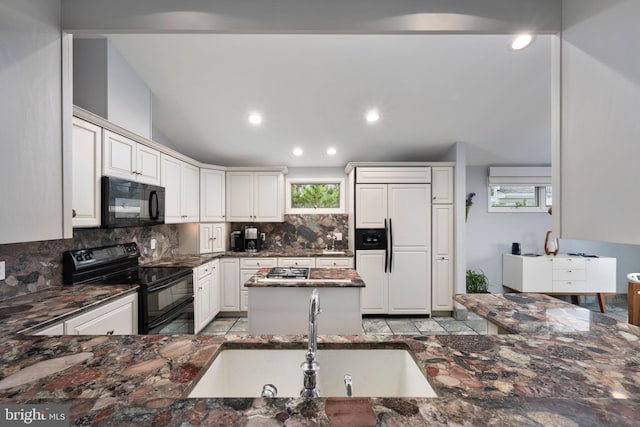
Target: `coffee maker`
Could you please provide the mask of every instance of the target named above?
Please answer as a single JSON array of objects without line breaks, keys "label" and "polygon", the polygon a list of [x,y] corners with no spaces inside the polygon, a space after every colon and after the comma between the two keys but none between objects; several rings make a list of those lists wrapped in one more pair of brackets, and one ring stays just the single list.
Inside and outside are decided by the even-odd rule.
[{"label": "coffee maker", "polygon": [[260,234],[258,229],[254,226],[245,226],[244,231],[244,245],[245,251],[250,252],[259,252],[261,244],[260,246],[261,241],[259,237]]},{"label": "coffee maker", "polygon": [[230,239],[230,247],[232,251],[236,252],[240,252],[245,250],[244,236],[244,232],[240,230],[235,230],[231,232]]}]

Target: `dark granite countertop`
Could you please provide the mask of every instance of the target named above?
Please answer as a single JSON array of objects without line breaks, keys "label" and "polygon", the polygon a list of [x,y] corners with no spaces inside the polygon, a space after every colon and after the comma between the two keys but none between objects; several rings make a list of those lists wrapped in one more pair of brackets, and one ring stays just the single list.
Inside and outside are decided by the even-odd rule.
[{"label": "dark granite countertop", "polygon": [[139,285],[79,285],[75,286],[65,286],[41,291],[17,297],[0,302],[0,334],[4,336],[22,331],[28,332],[57,323],[65,319],[91,309],[99,305],[133,292],[137,291]]},{"label": "dark granite countertop", "polygon": [[272,268],[262,268],[248,280],[243,285],[248,288],[267,287],[316,287],[320,288],[335,287],[348,288],[361,287],[365,287],[365,283],[359,275],[356,270],[340,268],[333,269],[329,268],[310,268],[309,279],[269,279],[265,276]]},{"label": "dark granite countertop", "polygon": [[[72,425],[144,426],[214,425],[348,425],[356,419],[363,425],[473,425],[566,426],[637,425],[637,414],[640,407],[640,328],[619,322],[607,324],[596,319],[588,330],[581,331],[484,336],[319,336],[319,348],[404,348],[410,351],[436,391],[438,398],[374,398],[362,399],[322,398],[309,401],[282,398],[188,399],[184,397],[223,348],[306,348],[305,336],[62,336],[48,337],[5,333],[0,340],[0,403],[60,402],[71,406]],[[531,300],[513,301],[503,296],[468,295],[458,300],[480,314],[513,304],[512,310],[536,317],[549,308],[570,308],[568,303],[550,301],[526,294]],[[546,323],[564,323],[561,318],[547,317]]]},{"label": "dark granite countertop", "polygon": [[214,259],[225,257],[240,258],[281,257],[353,257],[353,252],[347,250],[342,254],[326,254],[321,250],[284,249],[282,250],[266,250],[252,253],[248,252],[237,252],[231,251],[199,255],[195,254],[176,255],[169,258],[163,258],[146,263],[141,266],[146,267],[197,267]]}]

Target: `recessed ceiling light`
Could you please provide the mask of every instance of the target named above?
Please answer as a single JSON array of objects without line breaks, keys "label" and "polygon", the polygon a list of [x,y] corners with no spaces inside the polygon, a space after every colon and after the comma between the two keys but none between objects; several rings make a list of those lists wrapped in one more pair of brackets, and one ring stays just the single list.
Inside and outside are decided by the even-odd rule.
[{"label": "recessed ceiling light", "polygon": [[303,154],[303,150],[300,148],[294,148],[293,153],[296,156],[301,156]]},{"label": "recessed ceiling light", "polygon": [[378,112],[375,110],[371,110],[367,112],[366,117],[367,122],[373,123],[374,122],[378,121],[380,117]]},{"label": "recessed ceiling light", "polygon": [[533,40],[533,36],[530,34],[520,34],[515,37],[511,45],[511,49],[514,50],[520,50],[525,48],[531,44]]},{"label": "recessed ceiling light", "polygon": [[248,120],[251,124],[256,125],[258,125],[262,123],[262,119],[263,120],[261,115],[257,113],[253,113],[248,116]]},{"label": "recessed ceiling light", "polygon": [[327,152],[328,155],[335,155],[337,151],[336,150],[334,147],[329,147],[326,152]]}]

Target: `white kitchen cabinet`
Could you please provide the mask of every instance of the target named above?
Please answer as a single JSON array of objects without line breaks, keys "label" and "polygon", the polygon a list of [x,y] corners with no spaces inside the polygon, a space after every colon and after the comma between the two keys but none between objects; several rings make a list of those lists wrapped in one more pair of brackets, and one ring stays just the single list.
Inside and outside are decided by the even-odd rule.
[{"label": "white kitchen cabinet", "polygon": [[317,257],[315,262],[316,264],[316,268],[341,268],[352,269],[354,266],[354,261],[353,257]]},{"label": "white kitchen cabinet", "polygon": [[356,184],[356,228],[386,228],[388,235],[388,251],[356,250],[356,269],[367,285],[362,291],[362,303],[363,313],[409,314],[429,314],[431,310],[431,192],[429,184]]},{"label": "white kitchen cabinet", "polygon": [[388,293],[389,275],[385,273],[383,268],[385,264],[385,250],[368,250],[366,251],[357,251],[356,258],[356,268],[358,273],[367,286],[361,290],[361,305],[363,314],[388,314]]},{"label": "white kitchen cabinet", "polygon": [[596,258],[571,256],[567,255],[530,257],[517,255],[503,254],[503,286],[522,292],[556,293],[573,294],[596,293],[616,293],[616,258],[600,257]]},{"label": "white kitchen cabinet", "polygon": [[199,168],[170,156],[162,154],[161,159],[161,165],[162,175],[161,184],[165,189],[165,223],[174,223],[197,222],[199,219]]},{"label": "white kitchen cabinet", "polygon": [[72,127],[72,223],[74,228],[87,227],[99,227],[101,223],[101,187],[102,165],[102,128],[73,116]]},{"label": "white kitchen cabinet", "polygon": [[214,260],[194,268],[194,291],[195,301],[194,299],[195,317],[194,322],[196,334],[209,324],[218,313],[219,309],[219,260]]},{"label": "white kitchen cabinet", "polygon": [[[251,257],[249,258],[241,258],[239,264],[239,275],[240,279],[239,284],[240,311],[247,311],[249,306],[248,298],[249,300],[248,289],[243,285],[262,268],[272,268],[279,265],[279,258],[267,257]],[[315,258],[308,258],[313,260]]]},{"label": "white kitchen cabinet", "polygon": [[226,220],[230,222],[282,222],[284,209],[284,178],[281,172],[271,172],[233,171],[226,174]]},{"label": "white kitchen cabinet", "polygon": [[64,322],[65,335],[134,335],[138,333],[138,309],[137,294],[129,294],[111,302],[102,305],[90,311],[74,317]]},{"label": "white kitchen cabinet", "polygon": [[454,200],[454,190],[453,167],[431,167],[432,175],[432,204],[453,204]]},{"label": "white kitchen cabinet", "polygon": [[200,171],[200,221],[205,222],[224,222],[226,217],[225,182],[225,172],[220,170],[206,169],[202,168]]},{"label": "white kitchen cabinet", "polygon": [[104,130],[103,135],[103,174],[130,180],[156,185],[161,185],[161,169],[160,165],[161,153],[154,149],[108,130]]},{"label": "white kitchen cabinet", "polygon": [[201,254],[208,253],[223,252],[225,247],[224,236],[225,225],[220,223],[210,224],[198,223],[199,237],[199,253]]},{"label": "white kitchen cabinet", "polygon": [[392,183],[431,183],[431,168],[424,166],[402,166],[396,167],[383,166],[379,167],[358,167],[356,170],[356,183],[383,183],[387,184]]},{"label": "white kitchen cabinet", "polygon": [[239,258],[220,258],[220,311],[240,311],[240,303],[239,299],[240,295]]},{"label": "white kitchen cabinet", "polygon": [[453,296],[454,292],[453,269],[453,257],[454,253],[453,248],[454,243],[453,236],[453,224],[454,218],[453,205],[432,205],[432,310],[437,311],[449,311],[453,310]]},{"label": "white kitchen cabinet", "polygon": [[316,268],[316,259],[313,257],[277,257],[277,263],[278,267],[301,267]]}]

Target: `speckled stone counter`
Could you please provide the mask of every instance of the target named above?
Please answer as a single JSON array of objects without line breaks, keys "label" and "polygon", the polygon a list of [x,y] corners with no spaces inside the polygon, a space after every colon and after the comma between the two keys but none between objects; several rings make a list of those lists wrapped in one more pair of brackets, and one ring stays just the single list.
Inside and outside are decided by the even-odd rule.
[{"label": "speckled stone counter", "polygon": [[133,292],[137,292],[138,285],[80,285],[76,286],[67,286],[45,290],[25,295],[0,302],[0,334],[3,336],[25,330],[29,331],[58,322],[68,317],[73,316],[107,302]]},{"label": "speckled stone counter", "polygon": [[[327,425],[338,426],[365,425],[398,426],[402,425],[469,426],[503,425],[514,426],[635,426],[640,405],[640,328],[622,323],[602,322],[596,319],[587,330],[562,332],[550,327],[542,333],[487,336],[319,336],[319,349],[338,348],[403,348],[411,352],[439,397],[430,399],[372,397],[368,399],[322,398],[309,401],[298,399],[227,398],[223,399],[188,399],[184,397],[220,351],[226,348],[306,348],[306,337],[293,335],[279,336],[58,336],[50,337],[4,334],[0,341],[0,403],[19,402],[23,403],[56,402],[70,404],[71,425],[126,426],[160,426],[205,425],[238,426],[284,425],[291,426]],[[559,317],[535,318],[549,309],[570,309],[570,304],[526,294],[528,300],[516,301],[501,296],[471,295],[457,299],[479,313],[498,312],[493,318],[514,318],[510,311],[530,315],[534,320],[523,318],[517,322],[564,323]],[[2,320],[4,331],[21,329],[16,323],[6,328],[6,318]]]},{"label": "speckled stone counter", "polygon": [[320,249],[279,249],[277,250],[262,250],[258,252],[239,252],[229,251],[225,253],[225,256],[232,257],[353,257],[354,255],[351,250],[340,251],[344,253],[326,253]]},{"label": "speckled stone counter", "polygon": [[347,269],[311,268],[309,274],[309,279],[269,279],[265,276],[272,269],[268,268],[262,268],[243,285],[249,288],[272,287],[316,287],[320,288],[333,287],[348,288],[361,287],[365,287],[365,284],[355,269]]}]

